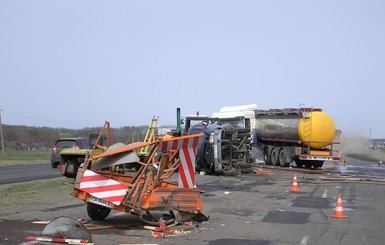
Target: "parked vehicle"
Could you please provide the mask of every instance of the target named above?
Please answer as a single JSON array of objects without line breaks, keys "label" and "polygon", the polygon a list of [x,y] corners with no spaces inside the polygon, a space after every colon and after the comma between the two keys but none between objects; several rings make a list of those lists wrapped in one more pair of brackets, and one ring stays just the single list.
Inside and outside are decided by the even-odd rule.
[{"label": "parked vehicle", "polygon": [[109,131],[110,127],[108,122],[106,122],[104,127],[108,128],[107,129],[107,135],[90,134],[88,139],[89,145],[85,148],[65,148],[61,150],[60,155],[60,174],[69,178],[76,178],[77,173],[80,166],[84,163],[87,156],[91,156],[100,154],[104,152],[109,145],[110,147],[111,141]]},{"label": "parked vehicle", "polygon": [[61,150],[66,149],[86,149],[90,148],[89,139],[85,137],[76,137],[74,138],[60,138],[57,140],[52,148],[51,157],[51,164],[52,168],[56,168],[59,166],[60,162],[60,154]]}]

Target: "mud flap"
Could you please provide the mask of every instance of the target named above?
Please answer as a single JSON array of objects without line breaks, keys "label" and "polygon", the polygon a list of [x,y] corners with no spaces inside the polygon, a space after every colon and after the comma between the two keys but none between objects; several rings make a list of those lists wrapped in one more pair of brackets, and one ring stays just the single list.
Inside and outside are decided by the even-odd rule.
[{"label": "mud flap", "polygon": [[66,217],[59,217],[50,221],[50,223],[46,226],[42,232],[42,236],[46,237],[55,238],[78,239],[87,240],[91,243],[91,235],[87,228],[82,224],[76,220]]}]

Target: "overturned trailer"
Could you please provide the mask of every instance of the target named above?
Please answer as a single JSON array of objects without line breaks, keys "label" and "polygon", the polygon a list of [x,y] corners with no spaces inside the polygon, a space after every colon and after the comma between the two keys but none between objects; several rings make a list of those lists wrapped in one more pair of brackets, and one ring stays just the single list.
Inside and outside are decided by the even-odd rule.
[{"label": "overturned trailer", "polygon": [[[126,145],[121,143],[112,145],[104,153],[97,155],[88,155],[84,165],[78,171],[72,193],[73,196],[87,202],[87,213],[93,220],[102,220],[106,218],[112,209],[119,211],[137,215],[142,220],[151,224],[158,224],[162,221],[167,224],[177,221],[198,220],[204,220],[208,218],[202,214],[202,202],[200,196],[200,190],[196,188],[194,178],[196,148],[202,133],[188,136],[164,138],[148,142],[137,142]],[[145,159],[140,159],[136,152],[143,147],[150,147],[149,156]],[[167,218],[163,216],[157,217],[153,212],[169,211]],[[126,166],[134,163],[140,165],[139,169],[127,169]],[[179,175],[176,181],[172,181],[171,177],[177,171]]]}]

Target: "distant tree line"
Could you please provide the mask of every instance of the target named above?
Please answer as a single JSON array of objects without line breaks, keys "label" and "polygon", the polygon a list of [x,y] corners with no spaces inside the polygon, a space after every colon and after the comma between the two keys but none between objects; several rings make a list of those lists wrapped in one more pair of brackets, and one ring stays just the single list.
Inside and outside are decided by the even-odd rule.
[{"label": "distant tree line", "polygon": [[[91,134],[97,133],[98,135],[101,130],[101,127],[88,127],[80,129],[55,128],[45,127],[17,126],[13,125],[3,125],[4,148],[11,148],[21,150],[43,150],[51,148],[59,138],[72,137],[87,137]],[[148,126],[124,126],[126,127],[111,128],[111,139],[112,143],[121,142],[127,144],[132,142],[143,141],[147,132]]]}]

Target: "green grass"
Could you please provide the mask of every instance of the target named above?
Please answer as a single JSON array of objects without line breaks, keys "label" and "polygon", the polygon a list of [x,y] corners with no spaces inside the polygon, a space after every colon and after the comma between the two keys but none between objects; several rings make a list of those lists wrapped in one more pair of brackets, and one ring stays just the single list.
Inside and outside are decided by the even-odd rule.
[{"label": "green grass", "polygon": [[2,153],[3,153],[0,149],[0,166],[7,166],[23,164],[44,163],[49,163],[50,161],[50,157],[51,151],[49,150],[33,150],[35,151],[20,150],[5,148],[4,152],[4,156]]},{"label": "green grass", "polygon": [[63,185],[65,181],[64,179],[59,179],[61,180],[57,180],[46,182],[32,182],[17,184],[12,185],[8,187],[4,190],[0,191],[1,196],[2,195],[8,195],[16,193],[20,193],[21,195],[30,194],[34,194],[32,193],[39,191],[37,192],[53,189],[51,188],[56,189],[63,186]]},{"label": "green grass", "polygon": [[69,195],[71,191],[71,187],[65,183],[70,183],[69,179],[61,179],[39,181],[32,181],[27,183],[13,184],[0,187],[0,206],[2,207],[24,205],[32,205],[38,203],[44,197],[50,199],[55,199],[50,197],[57,195]]}]

